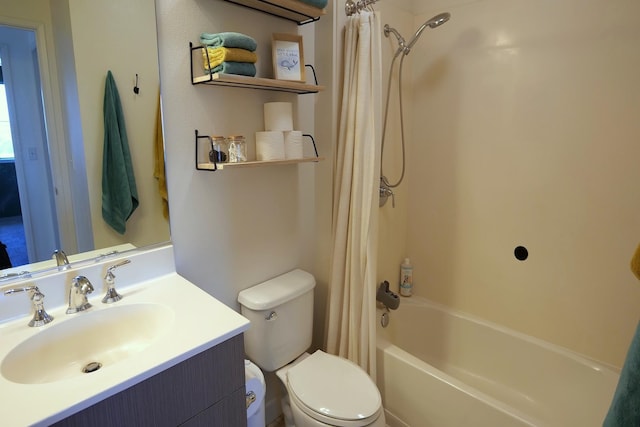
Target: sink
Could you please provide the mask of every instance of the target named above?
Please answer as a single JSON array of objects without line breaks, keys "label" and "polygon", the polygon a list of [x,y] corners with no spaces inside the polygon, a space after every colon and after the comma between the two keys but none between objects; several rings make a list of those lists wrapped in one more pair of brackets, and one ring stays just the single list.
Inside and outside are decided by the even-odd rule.
[{"label": "sink", "polygon": [[109,367],[117,363],[143,351],[167,331],[174,321],[174,311],[165,305],[152,303],[137,303],[106,308],[76,314],[60,323],[45,327],[12,349],[4,358],[0,366],[0,373],[5,379],[15,383],[26,384],[38,384],[49,383],[81,376],[108,375]]}]

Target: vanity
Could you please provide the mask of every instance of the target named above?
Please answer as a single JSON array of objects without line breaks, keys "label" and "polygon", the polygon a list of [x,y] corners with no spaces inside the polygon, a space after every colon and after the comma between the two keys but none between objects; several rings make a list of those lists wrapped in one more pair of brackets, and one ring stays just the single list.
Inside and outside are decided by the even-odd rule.
[{"label": "vanity", "polygon": [[[248,320],[176,273],[172,245],[165,245],[72,264],[69,269],[52,271],[0,284],[0,399],[2,410],[2,425],[6,427],[33,425],[38,426],[245,426],[246,415],[243,333],[249,326]],[[83,275],[93,284],[94,291],[88,295],[89,309],[66,315],[72,280]],[[6,290],[35,285],[44,296],[44,308],[54,321],[38,327],[27,326],[34,313],[28,293],[20,292],[4,295]],[[126,259],[131,262],[116,269],[115,289],[124,298],[111,304],[101,303],[107,289],[104,278],[108,268]]]}]

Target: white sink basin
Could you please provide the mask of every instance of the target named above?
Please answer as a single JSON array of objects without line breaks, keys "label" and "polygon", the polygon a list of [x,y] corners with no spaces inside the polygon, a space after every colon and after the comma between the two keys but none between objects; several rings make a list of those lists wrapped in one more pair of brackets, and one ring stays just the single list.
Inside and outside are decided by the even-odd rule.
[{"label": "white sink basin", "polygon": [[[74,314],[72,318],[56,325],[55,323],[19,344],[8,353],[0,365],[0,373],[6,380],[23,384],[37,384],[53,382],[78,376],[89,375],[99,370],[108,368],[144,350],[165,333],[174,322],[174,311],[165,305],[149,303],[134,304],[110,307],[99,311],[91,311]],[[84,371],[85,366],[89,372]]]}]

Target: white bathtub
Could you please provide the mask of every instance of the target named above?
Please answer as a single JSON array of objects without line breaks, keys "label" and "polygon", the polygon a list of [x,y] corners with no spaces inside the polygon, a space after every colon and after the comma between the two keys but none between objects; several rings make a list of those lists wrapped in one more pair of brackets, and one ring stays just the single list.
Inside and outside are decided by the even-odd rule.
[{"label": "white bathtub", "polygon": [[378,327],[378,383],[383,399],[389,426],[434,427],[505,427],[518,426],[589,427],[601,426],[618,381],[618,373],[607,367],[564,349],[460,312],[456,312],[421,298],[414,296],[401,299],[400,309],[390,312],[390,325],[386,328]]}]

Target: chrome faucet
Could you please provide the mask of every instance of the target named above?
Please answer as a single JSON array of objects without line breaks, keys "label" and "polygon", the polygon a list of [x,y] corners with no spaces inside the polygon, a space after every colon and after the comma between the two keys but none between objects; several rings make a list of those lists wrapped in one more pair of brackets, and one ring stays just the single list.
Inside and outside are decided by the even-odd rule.
[{"label": "chrome faucet", "polygon": [[69,293],[68,306],[66,313],[71,314],[86,310],[92,306],[87,299],[87,294],[93,292],[94,288],[90,281],[84,276],[75,276],[72,282]]},{"label": "chrome faucet", "polygon": [[55,250],[52,255],[52,258],[55,258],[58,268],[58,270],[63,271],[61,270],[66,270],[70,267],[68,259],[64,251],[60,250]]},{"label": "chrome faucet", "polygon": [[119,301],[122,297],[115,289],[115,277],[113,270],[119,267],[130,263],[131,261],[127,259],[122,261],[109,267],[105,276],[104,279],[108,287],[107,294],[103,297],[102,302],[107,304]]},{"label": "chrome faucet", "polygon": [[41,293],[37,286],[33,285],[22,288],[15,288],[9,289],[4,292],[5,295],[9,295],[21,292],[27,292],[31,301],[32,301],[34,309],[34,316],[28,324],[31,327],[38,327],[49,323],[55,319],[45,311],[43,303],[45,295]]}]

